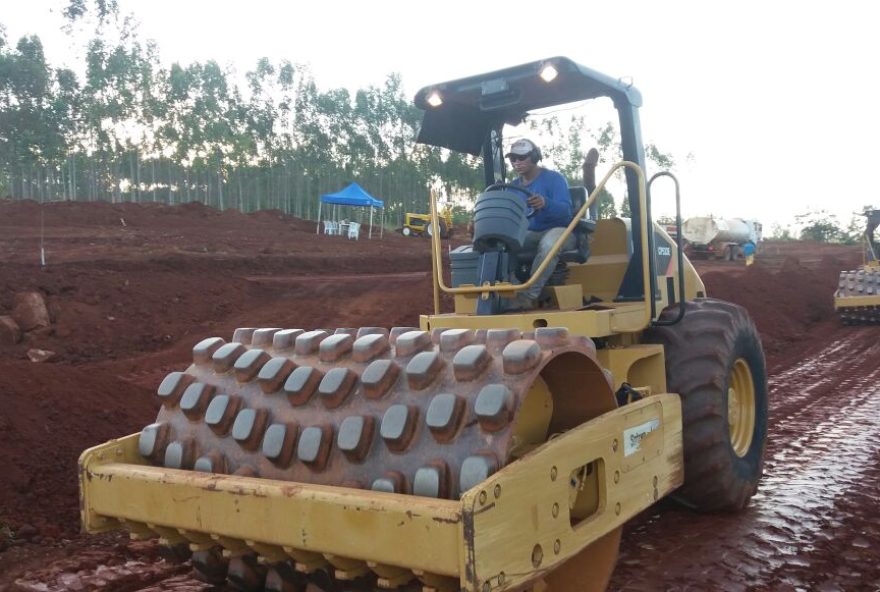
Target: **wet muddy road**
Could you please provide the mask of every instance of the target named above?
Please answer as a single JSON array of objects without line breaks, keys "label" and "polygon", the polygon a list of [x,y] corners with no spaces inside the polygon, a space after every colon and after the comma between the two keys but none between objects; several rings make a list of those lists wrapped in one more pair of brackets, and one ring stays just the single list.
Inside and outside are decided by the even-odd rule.
[{"label": "wet muddy road", "polygon": [[667,503],[645,514],[627,526],[612,590],[820,590],[825,591],[880,590],[880,520],[877,516],[880,493],[880,343],[876,328],[839,329],[799,363],[770,376],[769,436],[765,464],[765,475],[749,508],[741,514],[726,517],[696,515]]}]

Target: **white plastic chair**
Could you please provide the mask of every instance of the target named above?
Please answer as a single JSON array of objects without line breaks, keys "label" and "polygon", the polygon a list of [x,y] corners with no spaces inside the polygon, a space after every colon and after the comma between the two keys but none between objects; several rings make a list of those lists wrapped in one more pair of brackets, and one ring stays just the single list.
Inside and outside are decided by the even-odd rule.
[{"label": "white plastic chair", "polygon": [[357,240],[359,237],[359,233],[360,223],[354,222],[350,222],[348,229],[348,235],[347,235],[349,239],[353,238]]},{"label": "white plastic chair", "polygon": [[324,227],[323,233],[326,235],[331,234],[333,234],[333,230],[332,228],[333,222],[326,220],[322,222]]}]

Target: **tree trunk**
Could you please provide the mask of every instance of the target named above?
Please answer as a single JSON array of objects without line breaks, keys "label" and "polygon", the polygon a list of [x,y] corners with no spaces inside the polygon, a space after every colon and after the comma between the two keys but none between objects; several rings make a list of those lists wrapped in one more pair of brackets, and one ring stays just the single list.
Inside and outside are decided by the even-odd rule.
[{"label": "tree trunk", "polygon": [[219,161],[217,167],[218,198],[219,210],[223,212],[224,208],[223,185],[222,172]]},{"label": "tree trunk", "polygon": [[240,212],[244,212],[243,194],[242,181],[242,173],[240,169],[236,175],[237,179],[239,197],[238,195],[238,208]]},{"label": "tree trunk", "polygon": [[114,159],[113,166],[113,184],[112,188],[113,202],[122,202],[121,193],[121,187],[119,181],[120,176],[121,178],[121,164],[118,159]]},{"label": "tree trunk", "polygon": [[70,189],[71,200],[76,200],[77,187],[76,176],[76,160],[75,155],[71,160]]},{"label": "tree trunk", "polygon": [[170,160],[166,161],[168,189],[167,194],[167,204],[170,205],[173,203],[173,199],[172,188],[173,184],[172,175],[172,164]]}]

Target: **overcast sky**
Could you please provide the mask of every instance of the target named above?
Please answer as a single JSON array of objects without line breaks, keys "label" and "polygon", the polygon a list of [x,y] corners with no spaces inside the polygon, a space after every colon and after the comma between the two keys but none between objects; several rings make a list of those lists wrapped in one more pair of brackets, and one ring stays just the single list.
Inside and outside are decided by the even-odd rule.
[{"label": "overcast sky", "polygon": [[[344,86],[354,89],[382,83],[390,72],[400,73],[408,95],[425,85],[560,54],[614,77],[629,76],[645,98],[641,116],[644,140],[678,157],[684,215],[713,215],[760,219],[768,232],[774,223],[788,225],[796,214],[823,209],[835,213],[844,224],[865,205],[880,207],[879,189],[865,182],[874,176],[880,125],[877,106],[880,38],[871,0],[811,1],[651,1],[577,2],[551,0],[497,3],[485,1],[389,2],[226,0],[118,0],[123,13],[132,13],[141,23],[140,36],[156,40],[164,63],[215,60],[244,73],[260,56],[309,63],[321,88]],[[0,19],[13,43],[21,34],[39,34],[52,64],[72,64],[69,42],[59,30],[61,0],[0,0]],[[656,213],[668,209],[659,187]]]}]

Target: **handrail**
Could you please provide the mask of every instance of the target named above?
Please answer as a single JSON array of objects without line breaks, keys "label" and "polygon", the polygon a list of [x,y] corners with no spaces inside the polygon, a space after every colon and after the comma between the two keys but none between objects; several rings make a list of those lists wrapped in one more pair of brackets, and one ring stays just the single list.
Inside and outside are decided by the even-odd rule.
[{"label": "handrail", "polygon": [[[651,186],[655,180],[661,177],[670,177],[674,183],[675,191],[676,217],[676,233],[677,261],[679,281],[679,311],[677,317],[671,321],[667,321],[655,320],[651,322],[655,326],[667,326],[676,324],[682,320],[685,314],[685,291],[684,260],[682,240],[682,223],[680,207],[680,191],[679,182],[675,175],[667,171],[663,171],[655,174],[648,182],[647,186],[648,196],[650,197]],[[651,311],[651,318],[654,319],[656,315],[656,304],[653,294],[653,282],[652,284]],[[652,247],[652,262],[653,260],[653,245]]]},{"label": "handrail", "polygon": [[436,216],[435,208],[436,198],[434,189],[431,189],[430,193],[431,211],[433,230],[431,234],[432,248],[432,257],[431,255],[432,268],[433,300],[434,312],[435,316],[440,314],[440,297],[437,279],[438,274],[442,274],[442,268],[438,270],[438,264],[437,260],[434,256],[434,243],[435,237],[439,235],[439,229],[438,220]]},{"label": "handrail", "polygon": [[[595,200],[616,170],[623,168],[630,168],[638,175],[640,218],[642,222],[641,227],[642,261],[646,311],[646,327],[651,321],[648,285],[650,278],[648,255],[648,224],[646,220],[647,205],[646,198],[646,185],[644,173],[639,165],[630,161],[621,161],[610,168],[602,180],[596,187],[561,235],[554,244],[549,253],[527,281],[521,284],[489,285],[462,287],[448,287],[443,280],[442,254],[440,248],[439,237],[436,232],[432,237],[432,253],[434,260],[432,265],[434,282],[444,292],[450,294],[482,294],[487,296],[491,292],[515,293],[531,287],[545,270],[552,258],[558,254],[564,243]],[[430,209],[432,222],[435,228],[439,228],[435,194],[431,191],[431,200]]]}]

